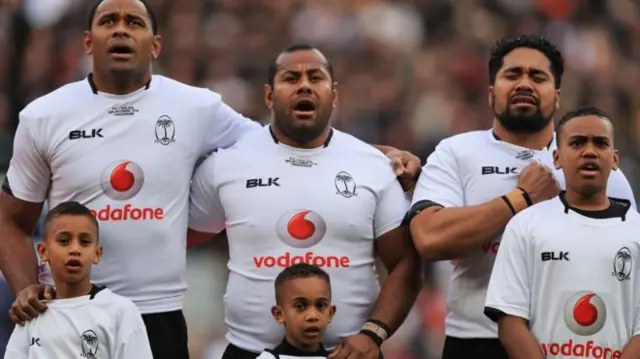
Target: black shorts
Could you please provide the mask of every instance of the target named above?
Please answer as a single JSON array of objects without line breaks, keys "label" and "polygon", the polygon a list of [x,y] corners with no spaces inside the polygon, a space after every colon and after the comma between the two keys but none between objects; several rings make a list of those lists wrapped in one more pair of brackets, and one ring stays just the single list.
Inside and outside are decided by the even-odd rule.
[{"label": "black shorts", "polygon": [[445,341],[442,359],[469,359],[473,358],[502,359],[509,359],[507,354],[499,339],[487,338],[472,339],[470,338],[458,338],[447,336]]},{"label": "black shorts", "polygon": [[154,359],[189,359],[187,327],[183,312],[181,310],[171,312],[147,314],[143,314],[142,317],[145,324],[151,347]]},{"label": "black shorts", "polygon": [[233,344],[229,344],[225,350],[221,359],[256,359],[261,353],[255,353],[239,348]]}]

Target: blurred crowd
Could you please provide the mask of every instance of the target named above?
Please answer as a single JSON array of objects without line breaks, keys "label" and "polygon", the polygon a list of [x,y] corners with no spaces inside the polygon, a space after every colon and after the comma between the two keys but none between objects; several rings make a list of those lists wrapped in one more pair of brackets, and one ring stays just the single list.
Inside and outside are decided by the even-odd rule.
[{"label": "blurred crowd", "polygon": [[[487,62],[491,46],[500,38],[527,32],[546,35],[560,47],[567,62],[561,97],[561,113],[578,105],[593,104],[610,113],[617,130],[617,147],[621,150],[624,169],[636,192],[640,183],[638,140],[640,133],[640,41],[640,10],[637,1],[625,0],[148,0],[158,15],[165,46],[154,71],[186,83],[209,88],[222,94],[226,102],[241,113],[263,123],[268,120],[262,95],[268,64],[280,50],[293,43],[309,43],[322,49],[333,62],[341,98],[334,125],[368,142],[398,146],[426,158],[440,139],[461,132],[485,128],[491,125],[492,111],[487,105]],[[90,59],[83,53],[81,36],[86,27],[88,11],[94,0],[0,0],[0,171],[6,170],[11,154],[12,139],[17,123],[17,113],[30,101],[66,83],[83,78],[91,69]],[[224,324],[221,315],[221,297],[226,279],[224,239],[222,235],[212,246],[190,253],[190,291],[186,303],[195,358],[215,359],[223,345]],[[444,298],[448,263],[425,268],[425,288],[406,324],[386,347],[388,359],[437,358],[443,341]],[[9,295],[1,288],[0,297]]]}]

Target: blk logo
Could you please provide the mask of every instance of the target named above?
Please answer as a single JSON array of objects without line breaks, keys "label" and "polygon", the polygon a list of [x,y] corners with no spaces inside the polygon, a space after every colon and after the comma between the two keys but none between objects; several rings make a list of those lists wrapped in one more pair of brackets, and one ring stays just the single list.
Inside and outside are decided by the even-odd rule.
[{"label": "blk logo", "polygon": [[112,199],[120,201],[129,199],[135,196],[141,189],[144,183],[144,174],[141,167],[137,164],[131,161],[125,161],[123,160],[114,162],[107,166],[104,170],[101,177],[101,185],[105,194]]},{"label": "blk logo", "polygon": [[280,187],[280,186],[278,182],[279,178],[275,177],[276,178],[266,178],[264,179],[260,178],[248,179],[246,182],[246,188],[264,187],[268,187],[273,186]]},{"label": "blk logo", "polygon": [[40,338],[32,337],[31,339],[30,346],[41,346],[39,340],[40,342]]},{"label": "blk logo", "polygon": [[301,209],[289,212],[285,214],[277,221],[276,232],[279,238],[286,244],[295,248],[309,248],[319,243],[325,235],[327,226],[325,220],[317,213],[310,210]]},{"label": "blk logo", "polygon": [[558,252],[541,252],[541,259],[543,262],[546,261],[570,261],[569,256],[569,252],[566,252],[560,251]]},{"label": "blk logo", "polygon": [[101,133],[102,129],[92,129],[90,130],[75,130],[70,132],[69,135],[69,140],[86,139],[99,138],[103,138],[103,135]]},{"label": "blk logo", "polygon": [[603,328],[606,320],[606,307],[604,301],[595,293],[587,291],[583,291],[573,294],[567,301],[564,308],[564,320],[567,327],[574,333],[581,336],[590,336],[595,334]]},{"label": "blk logo", "polygon": [[515,174],[519,173],[517,167],[512,167],[504,166],[506,167],[492,166],[482,166],[482,175],[502,175]]}]

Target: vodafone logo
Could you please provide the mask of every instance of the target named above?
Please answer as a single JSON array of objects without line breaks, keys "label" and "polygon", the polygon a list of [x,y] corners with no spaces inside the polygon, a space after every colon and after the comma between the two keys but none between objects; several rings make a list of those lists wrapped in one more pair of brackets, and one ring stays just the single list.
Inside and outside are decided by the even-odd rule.
[{"label": "vodafone logo", "polygon": [[574,333],[581,336],[587,336],[594,335],[602,329],[606,320],[606,309],[604,301],[595,293],[587,291],[583,291],[573,294],[567,301],[564,310],[564,321],[568,328]]},{"label": "vodafone logo", "polygon": [[141,167],[137,164],[131,161],[117,161],[107,166],[104,170],[101,177],[101,185],[105,194],[112,199],[120,201],[130,199],[139,193],[144,183],[144,174]]},{"label": "vodafone logo", "polygon": [[310,210],[295,210],[284,214],[278,221],[276,227],[276,232],[279,238],[287,245],[296,248],[309,248],[319,243],[325,235],[327,226],[323,218],[317,213]]},{"label": "vodafone logo", "polygon": [[[139,193],[143,186],[145,178],[144,173],[141,166],[134,162],[126,160],[122,160],[111,163],[103,170],[100,181],[103,192],[106,196],[116,201],[125,201],[131,199]],[[120,207],[107,204],[104,208],[96,209],[91,209],[91,211],[96,218],[101,221],[135,221],[158,220],[164,219],[164,208],[140,207],[136,207],[129,203],[125,203]]]},{"label": "vodafone logo", "polygon": [[300,249],[306,249],[316,245],[322,240],[327,230],[327,224],[320,214],[311,210],[305,209],[300,209],[287,212],[276,222],[276,234],[281,239],[284,244],[298,250],[294,251],[286,251],[280,255],[272,256],[257,256],[253,258],[254,263],[257,268],[275,268],[273,267],[285,268],[298,263],[306,263],[315,265],[319,267],[332,268],[345,268],[350,267],[350,259],[348,256],[328,255],[318,255],[310,251],[305,252]]}]

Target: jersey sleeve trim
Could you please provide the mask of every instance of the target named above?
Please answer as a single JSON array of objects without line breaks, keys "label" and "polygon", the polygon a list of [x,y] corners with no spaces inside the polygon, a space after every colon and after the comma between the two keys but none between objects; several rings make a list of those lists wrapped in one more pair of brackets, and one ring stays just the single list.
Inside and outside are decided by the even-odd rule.
[{"label": "jersey sleeve trim", "polygon": [[530,320],[528,310],[515,306],[506,304],[488,303],[485,306],[484,313],[488,318],[495,322],[497,322],[501,317],[506,315],[518,317],[526,320]]},{"label": "jersey sleeve trim", "polygon": [[403,224],[409,224],[413,218],[419,214],[423,210],[433,207],[445,207],[431,200],[419,200],[412,206],[403,220]]}]

